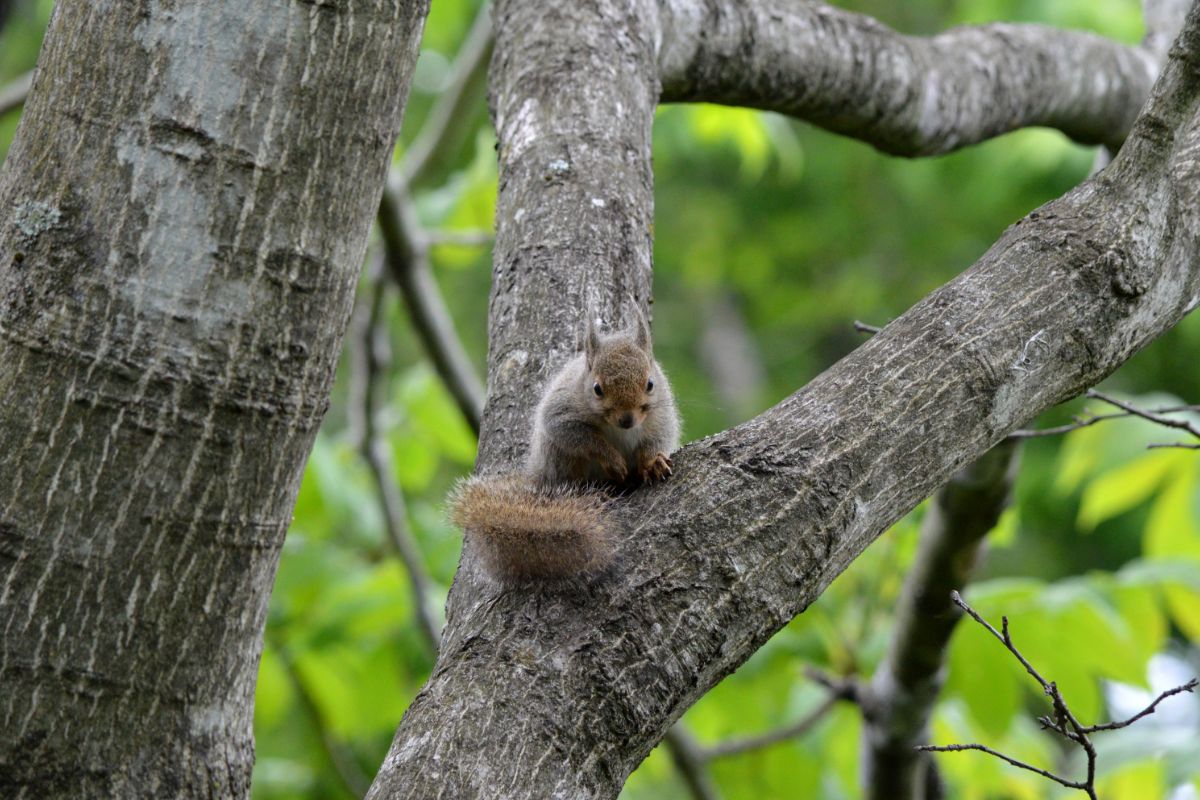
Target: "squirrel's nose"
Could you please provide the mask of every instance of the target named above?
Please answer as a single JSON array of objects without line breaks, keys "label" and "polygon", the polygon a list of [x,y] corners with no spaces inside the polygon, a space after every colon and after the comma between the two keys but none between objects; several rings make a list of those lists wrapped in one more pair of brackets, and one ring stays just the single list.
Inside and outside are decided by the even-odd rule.
[{"label": "squirrel's nose", "polygon": [[621,417],[619,421],[620,428],[628,429],[632,428],[634,423],[633,414],[630,412],[626,412]]}]

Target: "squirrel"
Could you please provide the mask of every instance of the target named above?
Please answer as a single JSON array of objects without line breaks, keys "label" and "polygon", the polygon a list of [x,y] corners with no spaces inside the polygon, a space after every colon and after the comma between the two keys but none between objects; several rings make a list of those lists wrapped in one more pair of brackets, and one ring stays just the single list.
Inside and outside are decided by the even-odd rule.
[{"label": "squirrel", "polygon": [[547,384],[535,413],[531,446],[523,472],[497,476],[472,477],[460,483],[450,499],[450,519],[471,538],[488,574],[503,582],[565,578],[599,572],[611,564],[615,540],[606,511],[612,492],[667,479],[674,469],[670,455],[679,444],[679,417],[668,381],[654,358],[649,324],[636,306],[633,328],[606,335],[599,334],[589,314],[582,351],[569,360]]}]

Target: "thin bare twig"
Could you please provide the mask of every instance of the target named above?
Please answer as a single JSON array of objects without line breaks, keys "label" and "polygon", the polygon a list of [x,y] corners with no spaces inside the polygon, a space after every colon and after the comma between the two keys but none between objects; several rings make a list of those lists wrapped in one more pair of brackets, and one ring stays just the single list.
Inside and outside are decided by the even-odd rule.
[{"label": "thin bare twig", "polygon": [[386,442],[378,430],[375,421],[379,404],[377,396],[381,386],[380,375],[385,372],[387,360],[386,339],[381,333],[384,286],[379,265],[376,261],[369,272],[367,289],[371,292],[369,304],[362,306],[355,321],[360,351],[355,365],[356,379],[353,383],[361,387],[353,393],[360,404],[355,423],[361,436],[359,445],[370,470],[383,514],[388,538],[408,574],[418,626],[432,654],[436,654],[440,640],[440,626],[430,606],[433,585],[407,521],[407,513],[404,498],[394,478]]},{"label": "thin bare twig", "polygon": [[[1033,430],[1019,430],[1009,434],[1008,439],[1025,439],[1059,435],[1069,433],[1107,420],[1128,418],[1136,416],[1172,428],[1182,429],[1200,437],[1195,427],[1185,421],[1170,418],[1163,415],[1175,413],[1200,411],[1200,405],[1179,405],[1146,410],[1109,397],[1094,390],[1089,390],[1086,396],[1114,405],[1122,410],[1115,412],[1074,417],[1073,422],[1049,428]],[[1147,448],[1177,447],[1187,449],[1200,449],[1200,445],[1185,442],[1150,444]]]},{"label": "thin bare twig", "polygon": [[843,697],[837,693],[831,693],[825,700],[796,723],[756,736],[729,740],[709,747],[703,750],[704,758],[711,759],[731,756],[765,748],[787,740],[800,737],[816,726]]},{"label": "thin bare twig", "polygon": [[1158,705],[1167,698],[1184,692],[1191,693],[1200,685],[1200,680],[1192,679],[1187,683],[1160,693],[1157,698],[1141,711],[1125,720],[1090,726],[1084,729],[1088,733],[1121,729],[1127,727],[1142,718],[1154,713]]},{"label": "thin bare twig", "polygon": [[1105,414],[1098,414],[1086,417],[1077,416],[1073,417],[1073,422],[1045,429],[1026,429],[1014,431],[1006,438],[1016,440],[1063,435],[1110,419],[1126,418],[1132,415],[1124,412]]},{"label": "thin bare twig", "polygon": [[1086,780],[1073,781],[1032,766],[979,744],[962,744],[942,746],[922,746],[917,749],[939,752],[951,752],[967,750],[976,750],[990,754],[1018,767],[1035,772],[1068,787],[1083,791],[1093,800],[1097,800],[1095,781],[1097,754],[1088,734],[1096,732],[1123,728],[1154,712],[1158,704],[1170,696],[1194,690],[1200,683],[1194,679],[1183,685],[1162,693],[1149,706],[1127,720],[1083,727],[1071,711],[1055,683],[1042,676],[1020,652],[1011,638],[1007,617],[1002,617],[1002,628],[998,631],[962,599],[958,592],[952,592],[951,596],[954,603],[1001,642],[1039,684],[1052,703],[1053,715],[1040,717],[1039,721],[1044,728],[1052,730],[1078,745],[1084,750],[1087,761]]},{"label": "thin bare twig", "polygon": [[34,72],[31,70],[0,89],[0,117],[24,104],[32,85]]},{"label": "thin bare twig", "polygon": [[883,327],[871,325],[857,320],[855,320],[853,324],[855,331],[864,334],[873,335],[882,331]]},{"label": "thin bare twig", "polygon": [[1088,787],[1080,782],[1072,781],[1004,754],[980,744],[957,744],[937,746],[933,745],[918,746],[916,749],[929,752],[955,752],[973,750],[983,752],[996,757],[1012,765],[1038,774],[1069,788],[1088,791]]},{"label": "thin bare twig", "polygon": [[1187,421],[1166,416],[1161,412],[1145,410],[1091,388],[1086,393],[1087,397],[1096,399],[1118,408],[1131,415],[1136,416],[1166,427],[1184,431],[1197,439],[1200,439],[1200,428]]}]

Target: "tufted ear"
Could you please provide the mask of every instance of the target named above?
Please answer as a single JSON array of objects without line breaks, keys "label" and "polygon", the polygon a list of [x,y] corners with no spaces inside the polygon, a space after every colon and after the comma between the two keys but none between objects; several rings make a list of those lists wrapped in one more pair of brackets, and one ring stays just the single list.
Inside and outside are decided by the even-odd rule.
[{"label": "tufted ear", "polygon": [[595,326],[594,316],[589,309],[587,316],[584,343],[585,357],[588,368],[592,370],[600,345],[600,338]]},{"label": "tufted ear", "polygon": [[652,354],[652,343],[650,327],[638,304],[634,302],[633,307],[635,320],[634,325],[634,335],[637,346],[648,354]]}]

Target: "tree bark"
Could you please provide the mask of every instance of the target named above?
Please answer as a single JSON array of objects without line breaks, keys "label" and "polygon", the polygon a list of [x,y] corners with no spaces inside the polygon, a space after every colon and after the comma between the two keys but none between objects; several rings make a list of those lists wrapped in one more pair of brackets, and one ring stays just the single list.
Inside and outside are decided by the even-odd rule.
[{"label": "tree bark", "polygon": [[[912,156],[944,153],[1026,126],[1055,127],[1081,143],[1120,147],[1157,76],[1157,59],[1147,49],[1125,46],[1092,34],[1025,24],[998,24],[958,27],[929,38],[901,35],[869,17],[815,2],[784,0],[661,0],[663,38],[660,59],[664,101],[716,102],[778,111],[868,142],[884,152]],[[1176,9],[1161,15],[1177,24],[1183,13]]]},{"label": "tree bark", "polygon": [[[1014,225],[980,261],[784,402],[742,426],[683,448],[672,480],[622,499],[612,510],[624,533],[617,564],[606,576],[574,585],[508,590],[486,582],[468,545],[450,597],[448,623],[434,674],[408,710],[368,797],[610,798],[681,713],[811,602],[872,540],[949,477],[1032,416],[1095,383],[1200,303],[1200,163],[1199,69],[1200,12],[1197,6],[1153,97],[1113,164],[1094,179]],[[490,325],[489,388],[478,467],[485,472],[511,468],[520,461],[539,384],[570,353],[580,317],[596,312],[611,321],[648,298],[651,207],[649,132],[657,88],[649,70],[661,35],[649,0],[609,0],[548,8],[531,0],[508,0],[499,4],[491,99],[500,143],[500,192]]]},{"label": "tree bark", "polygon": [[428,4],[426,0],[121,3],[60,1],[46,37],[32,93],[0,181],[0,653],[0,795],[7,797],[246,797],[250,791],[253,693],[267,600],[306,456],[324,412],[370,226],[395,140]]}]

